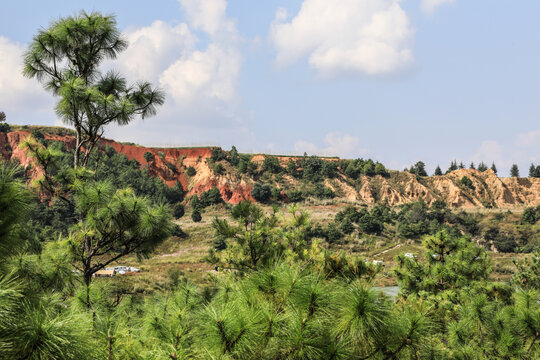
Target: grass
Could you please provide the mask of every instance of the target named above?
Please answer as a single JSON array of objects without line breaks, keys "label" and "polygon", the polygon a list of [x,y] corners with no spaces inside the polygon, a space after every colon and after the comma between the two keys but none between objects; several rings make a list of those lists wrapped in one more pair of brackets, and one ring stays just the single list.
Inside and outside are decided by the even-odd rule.
[{"label": "grass", "polygon": [[[219,205],[210,207],[204,210],[202,221],[197,223],[193,222],[189,211],[177,222],[186,234],[187,238],[180,238],[174,237],[166,241],[157,248],[155,254],[149,258],[138,262],[135,256],[127,257],[116,265],[136,266],[141,269],[141,273],[125,278],[130,283],[136,288],[149,291],[163,289],[169,282],[168,273],[174,269],[179,271],[188,279],[200,285],[208,285],[214,269],[205,259],[212,244],[214,233],[211,225],[212,221],[216,216],[234,222],[227,206]],[[335,244],[331,246],[334,250],[357,254],[369,260],[381,260],[385,263],[383,269],[374,280],[374,286],[391,286],[398,285],[391,269],[396,265],[395,260],[396,256],[406,253],[414,253],[422,260],[424,249],[421,243],[421,239],[413,240],[406,240],[395,237],[395,231],[391,228],[381,236],[371,235],[363,235],[361,239],[355,235],[345,244]],[[526,254],[508,254],[489,252],[493,265],[492,280],[501,281],[508,281],[515,270],[513,259],[522,259]],[[301,208],[310,212],[311,222],[327,224],[332,221],[335,215],[341,208],[340,204],[332,204],[318,203]],[[518,221],[519,214],[505,214],[503,222]],[[285,221],[291,217],[287,210],[287,206],[281,206],[281,215]],[[490,210],[493,215],[483,220],[497,223],[493,217],[501,210]],[[262,210],[269,214],[273,211],[271,205],[263,205]]]}]

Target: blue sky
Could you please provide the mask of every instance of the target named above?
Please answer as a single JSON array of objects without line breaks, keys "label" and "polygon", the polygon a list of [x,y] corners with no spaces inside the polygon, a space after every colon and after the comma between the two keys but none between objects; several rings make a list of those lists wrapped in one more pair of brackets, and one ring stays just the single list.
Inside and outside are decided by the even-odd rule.
[{"label": "blue sky", "polygon": [[104,68],[116,67],[132,80],[147,79],[168,91],[167,103],[154,118],[107,130],[106,137],[148,145],[235,145],[244,152],[302,153],[374,158],[397,170],[423,159],[431,170],[439,163],[444,169],[453,158],[464,162],[495,161],[501,175],[507,175],[511,163],[519,164],[522,175],[526,175],[529,163],[540,163],[540,68],[540,40],[537,21],[540,5],[538,1],[388,0],[343,0],[332,2],[321,0],[163,0],[154,5],[146,1],[56,1],[42,2],[7,2],[0,16],[0,105],[11,123],[58,124],[53,111],[55,100],[33,80],[26,80],[19,74],[20,56],[38,28],[47,26],[51,20],[83,10],[115,14],[120,28],[132,45],[116,62],[104,64]]}]

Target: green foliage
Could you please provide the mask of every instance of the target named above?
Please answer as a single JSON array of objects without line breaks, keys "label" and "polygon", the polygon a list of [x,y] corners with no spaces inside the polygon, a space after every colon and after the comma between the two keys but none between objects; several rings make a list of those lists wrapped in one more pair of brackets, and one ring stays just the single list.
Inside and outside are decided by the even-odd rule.
[{"label": "green foliage", "polygon": [[518,164],[513,164],[510,170],[510,176],[513,177],[519,177],[519,169],[517,165]]},{"label": "green foliage", "polygon": [[412,166],[411,167],[409,171],[410,172],[418,176],[428,176],[426,171],[425,168],[425,163],[421,161],[418,161],[417,163]]},{"label": "green foliage", "polygon": [[118,153],[112,147],[108,146],[100,153],[92,157],[89,162],[89,166],[96,168],[94,179],[98,181],[107,181],[117,188],[129,187],[133,189],[136,195],[150,197],[156,204],[163,201],[171,204],[175,204],[182,201],[184,197],[184,190],[181,184],[177,181],[173,187],[167,186],[161,179],[151,176],[146,169],[140,169],[140,164],[135,160],[129,160],[124,154]]},{"label": "green foliage", "polygon": [[173,208],[173,217],[176,219],[178,219],[184,216],[185,212],[185,208],[183,204],[179,203],[177,203]]},{"label": "green foliage", "polygon": [[4,112],[0,112],[0,133],[6,133],[10,131],[11,130],[10,125],[6,123],[6,116]]},{"label": "green foliage", "polygon": [[302,191],[300,190],[292,190],[288,192],[287,193],[286,195],[289,200],[290,201],[294,203],[300,202],[304,199],[304,195]]},{"label": "green foliage", "polygon": [[283,170],[277,157],[273,156],[267,155],[264,159],[262,166],[262,170],[273,174],[278,174],[283,172]]},{"label": "green foliage", "polygon": [[468,188],[472,190],[475,190],[475,187],[471,179],[466,176],[463,176],[459,181],[458,185],[459,184]]},{"label": "green foliage", "polygon": [[212,147],[211,150],[211,154],[210,158],[212,162],[216,162],[227,159],[227,155],[225,151],[224,151],[219,147]]},{"label": "green foliage", "polygon": [[255,183],[253,188],[251,192],[251,194],[256,201],[262,203],[267,203],[271,200],[272,196],[272,190],[269,184],[263,184],[256,182],[258,183]]},{"label": "green foliage", "polygon": [[193,210],[191,216],[192,221],[198,223],[196,222],[200,222],[202,220],[202,216],[200,210],[197,208],[193,208]]},{"label": "green foliage", "polygon": [[530,207],[525,209],[521,217],[521,221],[522,223],[531,224],[535,224],[538,220],[540,218],[540,214],[538,213],[537,209]]},{"label": "green foliage", "polygon": [[216,205],[220,204],[224,202],[222,198],[221,194],[218,188],[216,187],[212,187],[211,189],[206,191],[201,194],[199,200],[199,205],[200,203],[199,209],[203,209],[209,206]]},{"label": "green foliage", "polygon": [[515,285],[525,289],[533,289],[540,290],[540,250],[536,250],[535,252],[521,261],[518,261],[514,259],[514,263],[518,270],[513,274],[512,281]]},{"label": "green foliage", "polygon": [[232,147],[228,154],[228,161],[234,166],[238,166],[240,161],[240,156],[235,146],[232,146]]},{"label": "green foliage", "polygon": [[221,175],[224,174],[225,170],[222,164],[220,163],[215,163],[212,168],[213,172],[217,175]]},{"label": "green foliage", "polygon": [[483,162],[480,162],[478,166],[478,170],[482,172],[486,171],[488,169],[487,165]]},{"label": "green foliage", "polygon": [[447,174],[453,171],[458,170],[458,168],[457,161],[455,160],[453,161],[452,161],[447,171],[446,172]]},{"label": "green foliage", "polygon": [[186,171],[186,175],[192,177],[196,175],[196,170],[193,166],[189,166]]},{"label": "green foliage", "polygon": [[[55,111],[63,121],[73,126],[77,132],[74,159],[74,167],[85,166],[94,148],[102,135],[104,126],[112,123],[126,125],[139,115],[143,119],[156,114],[156,107],[163,104],[165,96],[161,90],[152,88],[150,83],[142,81],[129,86],[125,79],[113,71],[104,74],[99,70],[103,60],[115,58],[127,48],[127,42],[122,38],[114,16],[105,16],[99,13],[90,13],[82,12],[78,15],[61,18],[51,23],[50,27],[40,29],[33,39],[24,56],[24,75],[30,78],[34,78],[43,83],[44,88],[59,98]],[[78,157],[83,150],[83,158]]]},{"label": "green foliage", "polygon": [[154,154],[148,151],[145,151],[145,153],[143,155],[144,158],[147,163],[153,162],[155,159],[155,158]]},{"label": "green foliage", "polygon": [[436,166],[438,167],[436,167],[434,172],[434,176],[440,176],[442,175],[442,171],[439,165]]}]

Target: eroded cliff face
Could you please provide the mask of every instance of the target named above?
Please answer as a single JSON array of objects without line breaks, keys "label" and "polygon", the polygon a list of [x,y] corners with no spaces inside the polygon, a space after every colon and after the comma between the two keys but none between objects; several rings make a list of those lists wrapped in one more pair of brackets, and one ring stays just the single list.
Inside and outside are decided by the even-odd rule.
[{"label": "eroded cliff face", "polygon": [[[389,177],[376,176],[372,177],[362,176],[356,183],[343,177],[325,181],[325,185],[335,191],[342,200],[367,204],[373,204],[377,202],[385,202],[391,205],[398,205],[415,201],[421,198],[428,203],[440,199],[445,201],[452,208],[463,208],[493,207],[502,208],[520,208],[540,205],[540,178],[499,178],[491,169],[484,172],[468,169],[461,169],[446,175],[420,178],[407,172],[391,172]],[[117,152],[125,154],[129,159],[134,159],[149,170],[152,175],[159,177],[170,186],[179,181],[187,191],[188,195],[199,194],[216,186],[225,201],[234,204],[246,199],[252,199],[251,192],[254,183],[252,179],[242,175],[234,168],[225,163],[225,171],[223,175],[217,175],[212,171],[210,161],[211,147],[183,148],[149,148],[141,146],[124,144],[104,139],[101,145],[112,146]],[[20,146],[29,133],[24,131],[15,131],[7,133],[0,133],[0,156],[5,159],[18,159],[22,166],[32,165],[32,178],[41,175],[38,169]],[[62,141],[68,149],[73,149],[75,141],[72,136],[45,135],[47,139]],[[195,168],[197,174],[192,177],[186,176],[184,170],[191,166]],[[155,160],[147,163],[143,156],[146,151],[154,154]],[[264,155],[255,155],[251,161],[261,163],[264,159]],[[472,186],[462,185],[461,180],[464,176],[471,180]],[[284,179],[293,186],[297,180],[285,174]],[[278,157],[283,166],[292,157]]]}]

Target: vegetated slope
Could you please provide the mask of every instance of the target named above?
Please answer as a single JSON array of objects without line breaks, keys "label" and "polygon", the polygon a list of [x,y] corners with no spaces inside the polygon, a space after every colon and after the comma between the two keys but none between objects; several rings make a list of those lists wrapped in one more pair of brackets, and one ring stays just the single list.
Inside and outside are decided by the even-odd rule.
[{"label": "vegetated slope", "polygon": [[[461,169],[442,176],[420,177],[408,172],[389,171],[385,176],[377,175],[360,175],[354,179],[348,178],[341,167],[334,177],[323,179],[324,187],[329,189],[334,193],[337,200],[367,204],[385,202],[392,206],[412,202],[422,198],[429,204],[438,199],[443,200],[452,208],[475,208],[482,207],[515,208],[540,205],[540,178],[499,178],[491,169],[483,172],[472,169]],[[214,187],[218,188],[223,198],[227,202],[235,204],[245,199],[253,199],[252,190],[256,183],[268,183],[280,193],[284,201],[289,201],[288,192],[306,187],[309,181],[293,176],[285,170],[289,161],[301,161],[304,157],[275,156],[283,170],[277,174],[267,174],[261,176],[248,171],[241,172],[238,168],[225,159],[216,160],[212,158],[212,147],[176,148],[152,148],[121,143],[103,138],[100,145],[113,147],[117,152],[124,154],[130,159],[134,159],[144,167],[153,175],[159,177],[170,186],[180,181],[188,195],[200,194]],[[32,161],[19,146],[30,133],[29,129],[0,133],[0,155],[5,159],[16,159],[24,166],[31,165]],[[68,129],[55,129],[34,127],[45,134],[46,139],[64,142],[68,150],[73,149],[75,142]],[[255,169],[261,169],[267,155],[245,156]],[[322,158],[328,162],[341,162],[336,158]],[[151,160],[145,159],[145,152],[154,155]],[[33,169],[33,175],[39,175],[39,169]],[[217,163],[221,169],[216,170]]]}]

